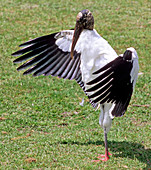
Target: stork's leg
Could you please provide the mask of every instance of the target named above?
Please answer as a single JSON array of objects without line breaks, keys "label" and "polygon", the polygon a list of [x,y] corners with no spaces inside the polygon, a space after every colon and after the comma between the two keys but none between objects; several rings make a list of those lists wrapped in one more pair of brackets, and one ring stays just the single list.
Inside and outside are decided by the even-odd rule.
[{"label": "stork's leg", "polygon": [[101,110],[101,113],[99,118],[99,122],[100,126],[104,129],[104,134],[105,150],[105,155],[103,155],[99,154],[97,158],[99,159],[97,160],[93,160],[93,162],[106,161],[109,159],[109,155],[112,155],[108,152],[107,137],[107,133],[109,130],[111,126],[112,120],[112,119],[109,114],[109,111],[112,106],[113,105],[109,103],[109,104],[106,103],[105,105],[101,104],[100,106]]},{"label": "stork's leg", "polygon": [[109,159],[109,155],[113,155],[112,154],[108,152],[108,148],[107,139],[107,135],[106,128],[104,128],[104,136],[105,140],[104,138],[105,146],[105,155],[99,154],[98,158],[97,156],[98,160],[92,160],[92,162],[106,161]]},{"label": "stork's leg", "polygon": [[104,138],[105,146],[105,155],[102,155],[98,156],[98,158],[103,157],[105,158],[101,159],[99,160],[106,161],[109,159],[109,155],[113,155],[112,154],[108,152],[108,146],[107,139],[107,135],[106,128],[104,128],[104,136],[105,140]]}]

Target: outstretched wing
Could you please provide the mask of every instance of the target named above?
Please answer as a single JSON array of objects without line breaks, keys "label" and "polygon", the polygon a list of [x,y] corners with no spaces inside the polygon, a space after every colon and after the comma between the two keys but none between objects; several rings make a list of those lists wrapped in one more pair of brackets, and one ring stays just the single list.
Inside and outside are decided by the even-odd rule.
[{"label": "outstretched wing", "polygon": [[[100,69],[94,73],[92,74],[98,74],[98,77],[91,81],[86,84],[93,86],[87,90],[88,96],[94,103],[98,102],[102,104],[106,102],[110,102],[115,104],[115,105],[112,111],[112,115],[117,117],[118,116],[122,116],[125,112],[130,101],[133,90],[133,81],[134,81],[131,75],[132,75],[132,66],[133,68],[132,54],[125,53],[127,54],[123,57],[120,56]],[[131,57],[125,56],[127,55],[131,55]],[[91,92],[90,96],[89,92]]]},{"label": "outstretched wing", "polygon": [[37,38],[26,42],[20,45],[20,47],[24,47],[11,55],[20,57],[13,61],[15,62],[14,63],[26,62],[16,69],[19,71],[24,69],[28,69],[22,74],[26,75],[29,74],[33,74],[33,76],[38,76],[44,74],[42,75],[48,76],[46,75],[58,76],[59,78],[70,79],[70,80],[74,79],[78,80],[81,76],[80,67],[80,50],[77,48],[75,48],[74,55],[74,59],[71,58],[70,55],[73,33],[73,30],[69,30],[67,31],[63,31],[59,33],[55,33]]},{"label": "outstretched wing", "polygon": [[[20,57],[13,61],[16,63],[26,62],[16,69],[18,70],[18,71],[26,69],[26,71],[22,74],[26,75],[29,74],[33,74],[33,76],[37,76],[42,75],[49,76],[47,75],[57,76],[60,78],[68,79],[72,80],[75,79],[80,86],[84,91],[87,94],[85,91],[84,82],[83,84],[82,77],[80,67],[81,62],[80,57],[81,55],[80,50],[80,46],[76,45],[74,53],[74,58],[72,59],[70,55],[71,50],[72,40],[74,32],[74,30],[67,30],[56,33],[55,33],[37,38],[33,39],[22,44],[18,47],[22,47],[23,48],[12,54],[14,56]],[[90,100],[90,104],[91,103],[93,107],[96,107],[95,103]]]}]

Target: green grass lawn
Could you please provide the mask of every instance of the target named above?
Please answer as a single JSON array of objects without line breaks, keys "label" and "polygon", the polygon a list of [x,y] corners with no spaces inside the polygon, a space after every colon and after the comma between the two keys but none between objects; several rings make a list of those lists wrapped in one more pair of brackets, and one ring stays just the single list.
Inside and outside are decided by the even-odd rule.
[{"label": "green grass lawn", "polygon": [[[75,0],[71,1],[67,0],[26,0],[22,1],[18,0],[0,0],[0,63],[1,67],[0,72],[1,77],[0,84],[0,169],[32,169],[36,170],[51,169],[151,169],[151,122],[150,107],[151,67],[151,3],[147,0],[130,1],[118,0],[114,1],[106,0],[96,0],[92,1],[88,0]],[[18,65],[13,64],[14,57],[10,54],[19,49],[18,45],[32,38],[59,31],[60,30],[74,28],[76,15],[80,11],[86,8],[93,12],[95,19],[95,29],[108,41],[118,54],[123,53],[127,47],[133,46],[137,51],[139,57],[140,71],[143,75],[139,75],[136,88],[126,114],[122,117],[114,119],[111,129],[108,135],[108,140],[109,150],[112,154],[110,161],[97,163],[91,161],[97,157],[97,154],[104,154],[104,148],[103,129],[101,129],[98,122],[99,114],[99,110],[95,111],[88,102],[82,90],[76,82],[56,78],[50,76],[46,77],[42,76],[39,77],[25,76],[15,70]],[[83,107],[78,104],[84,96],[85,102]]]}]

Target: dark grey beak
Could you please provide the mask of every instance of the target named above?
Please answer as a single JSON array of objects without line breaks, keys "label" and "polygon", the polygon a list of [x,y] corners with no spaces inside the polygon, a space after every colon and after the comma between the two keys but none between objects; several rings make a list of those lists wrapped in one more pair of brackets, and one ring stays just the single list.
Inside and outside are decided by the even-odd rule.
[{"label": "dark grey beak", "polygon": [[81,27],[78,23],[77,21],[74,31],[74,33],[72,42],[71,53],[71,57],[73,60],[73,55],[74,49],[78,40],[81,33],[83,31],[83,27]]}]

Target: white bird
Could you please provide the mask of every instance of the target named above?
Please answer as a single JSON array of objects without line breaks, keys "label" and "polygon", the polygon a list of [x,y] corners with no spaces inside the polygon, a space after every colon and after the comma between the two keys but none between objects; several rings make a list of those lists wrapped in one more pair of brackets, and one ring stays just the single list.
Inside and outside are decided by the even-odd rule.
[{"label": "white bird", "polygon": [[28,61],[16,69],[19,71],[24,69],[28,69],[22,74],[26,75],[29,74],[33,74],[33,76],[45,75],[46,76],[50,75],[65,79],[76,80],[90,100],[90,103],[96,108],[99,104],[101,109],[101,113],[99,119],[99,123],[104,130],[105,144],[105,152],[104,159],[101,159],[102,155],[98,156],[99,160],[94,160],[99,162],[100,160],[107,161],[109,158],[110,153],[108,152],[107,139],[107,134],[110,129],[113,118],[124,115],[130,101],[131,97],[136,81],[139,69],[137,52],[131,47],[126,50],[123,55],[118,56],[111,46],[109,45],[107,41],[100,36],[94,28],[94,19],[92,13],[86,9],[78,13],[76,20],[76,25],[74,30],[66,30],[37,38],[26,42],[20,45],[20,47],[24,47],[11,55],[16,56],[21,56],[15,60],[14,59],[14,63],[19,63],[24,61]]}]

